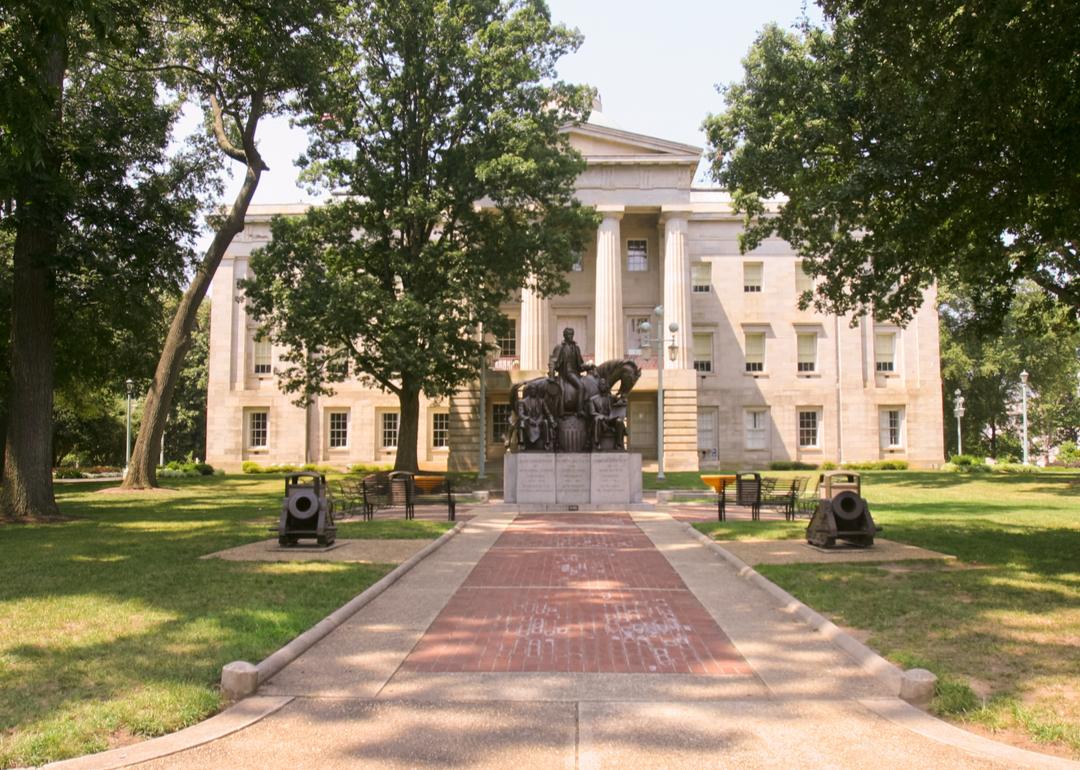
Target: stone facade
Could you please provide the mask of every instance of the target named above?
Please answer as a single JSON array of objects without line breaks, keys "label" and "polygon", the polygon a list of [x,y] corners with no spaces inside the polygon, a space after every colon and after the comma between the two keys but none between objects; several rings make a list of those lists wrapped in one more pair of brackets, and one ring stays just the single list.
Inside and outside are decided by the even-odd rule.
[{"label": "stone facade", "polygon": [[[741,225],[724,193],[692,185],[701,149],[618,130],[596,113],[588,125],[569,129],[571,141],[589,162],[578,183],[578,197],[602,215],[596,239],[568,277],[571,289],[565,296],[542,298],[527,289],[504,309],[516,328],[486,376],[484,391],[474,382],[443,403],[422,400],[417,454],[423,467],[475,471],[479,462],[481,405],[483,409],[487,468],[500,469],[510,384],[546,373],[547,358],[565,326],[572,327],[587,359],[635,358],[645,372],[630,398],[630,448],[655,464],[657,456],[657,345],[644,346],[639,323],[649,320],[654,338],[663,329],[664,465],[666,470],[765,468],[770,461],[843,462],[904,458],[914,466],[935,466],[943,461],[942,404],[936,298],[932,290],[911,324],[904,329],[797,309],[797,296],[807,284],[796,255],[783,240],[771,239],[752,253],[740,255],[737,240]],[[268,239],[270,216],[302,212],[303,206],[252,206],[246,226],[221,265],[213,285],[206,460],[232,470],[246,460],[266,463],[390,463],[394,456],[397,398],[348,381],[303,410],[278,390],[272,372],[277,352],[253,341],[254,330],[238,297],[236,282],[247,275],[249,254]]]}]

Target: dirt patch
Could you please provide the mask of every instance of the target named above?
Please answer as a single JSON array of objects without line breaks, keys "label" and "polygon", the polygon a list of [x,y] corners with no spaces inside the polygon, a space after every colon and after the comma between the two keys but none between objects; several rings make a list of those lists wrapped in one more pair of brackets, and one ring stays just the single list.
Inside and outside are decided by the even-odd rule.
[{"label": "dirt patch", "polygon": [[305,546],[297,548],[280,547],[275,539],[253,543],[206,555],[200,558],[217,558],[236,561],[265,561],[269,562],[292,561],[326,561],[395,564],[403,562],[428,545],[432,540],[417,539],[397,540],[393,539],[379,540],[364,540],[338,539],[333,546],[327,549]]},{"label": "dirt patch", "polygon": [[114,494],[118,495],[131,494],[179,494],[180,490],[173,488],[161,487],[130,489],[119,487],[109,487],[97,491],[98,494]]},{"label": "dirt patch", "polygon": [[719,545],[749,565],[769,564],[874,562],[894,562],[910,560],[924,560],[955,561],[955,557],[942,553],[882,539],[876,537],[874,546],[869,548],[840,547],[831,549],[820,549],[798,540],[760,541],[716,541]]}]

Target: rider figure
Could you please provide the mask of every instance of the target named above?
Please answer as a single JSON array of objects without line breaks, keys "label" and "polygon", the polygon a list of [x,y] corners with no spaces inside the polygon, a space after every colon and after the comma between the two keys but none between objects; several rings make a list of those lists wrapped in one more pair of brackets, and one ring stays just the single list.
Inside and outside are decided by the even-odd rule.
[{"label": "rider figure", "polygon": [[579,347],[574,340],[574,330],[568,327],[563,330],[563,341],[553,351],[549,360],[548,376],[553,378],[556,372],[560,378],[571,383],[575,390],[577,407],[575,412],[580,416],[584,416],[584,395],[585,391],[580,376],[581,372],[595,369],[594,365],[584,361]]}]

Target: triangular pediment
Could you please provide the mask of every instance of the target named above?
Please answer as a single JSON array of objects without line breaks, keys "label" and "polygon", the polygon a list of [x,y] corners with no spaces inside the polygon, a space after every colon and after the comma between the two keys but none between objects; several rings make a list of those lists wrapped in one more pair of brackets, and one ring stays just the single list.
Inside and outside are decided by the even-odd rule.
[{"label": "triangular pediment", "polygon": [[569,136],[571,145],[581,153],[589,163],[630,163],[637,162],[648,163],[697,164],[703,151],[698,147],[609,127],[590,124],[567,126],[564,130]]}]

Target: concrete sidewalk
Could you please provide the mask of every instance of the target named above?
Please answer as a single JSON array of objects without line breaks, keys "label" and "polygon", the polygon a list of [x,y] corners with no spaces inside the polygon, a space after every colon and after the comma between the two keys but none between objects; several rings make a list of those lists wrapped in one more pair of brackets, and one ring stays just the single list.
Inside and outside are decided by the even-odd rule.
[{"label": "concrete sidewalk", "polygon": [[547,768],[661,767],[818,768],[1080,768],[1080,764],[1006,747],[947,726],[898,700],[882,681],[857,665],[848,655],[781,608],[772,596],[737,576],[734,569],[666,513],[636,512],[629,514],[552,514],[541,517],[481,513],[459,534],[258,690],[260,695],[290,699],[283,707],[248,727],[208,743],[137,766],[147,768]]}]

